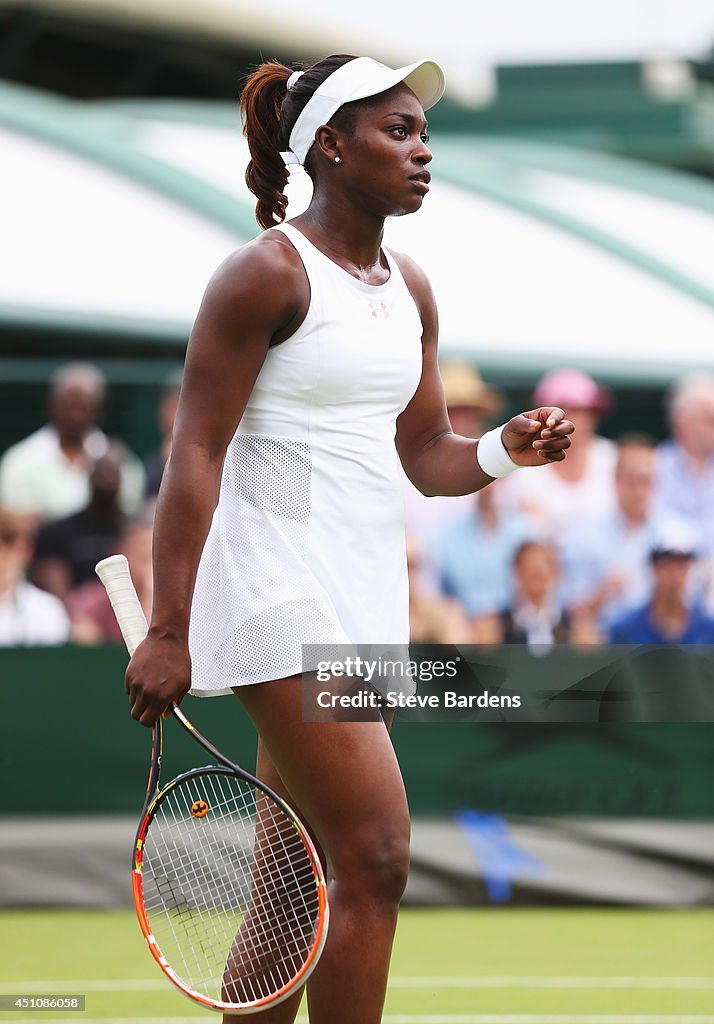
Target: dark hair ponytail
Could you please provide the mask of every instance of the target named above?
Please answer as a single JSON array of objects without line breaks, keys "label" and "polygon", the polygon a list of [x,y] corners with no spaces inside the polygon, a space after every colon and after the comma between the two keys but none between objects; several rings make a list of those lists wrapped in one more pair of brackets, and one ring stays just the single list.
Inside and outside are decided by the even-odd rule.
[{"label": "dark hair ponytail", "polygon": [[287,81],[292,73],[291,69],[274,60],[262,64],[247,80],[241,96],[240,107],[243,118],[243,132],[248,142],[251,158],[246,170],[246,183],[251,192],[257,197],[256,218],[262,228],[268,228],[284,220],[287,201],[284,191],[288,178],[288,170],[273,141],[277,131],[282,103],[287,94]]},{"label": "dark hair ponytail", "polygon": [[[288,202],[284,192],[288,179],[288,171],[280,153],[289,148],[289,137],[299,115],[317,88],[339,67],[355,58],[349,55],[335,55],[320,60],[304,71],[294,87],[288,93],[287,82],[293,70],[277,61],[269,61],[260,65],[247,79],[241,95],[240,106],[243,122],[243,132],[247,140],[251,156],[245,175],[247,186],[256,197],[256,219],[264,230],[284,221]],[[338,111],[332,123],[340,116]]]}]

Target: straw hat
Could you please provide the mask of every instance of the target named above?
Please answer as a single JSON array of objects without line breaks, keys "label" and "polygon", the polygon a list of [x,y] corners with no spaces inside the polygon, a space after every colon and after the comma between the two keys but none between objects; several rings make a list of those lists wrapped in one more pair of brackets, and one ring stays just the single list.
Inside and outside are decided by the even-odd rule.
[{"label": "straw hat", "polygon": [[440,374],[444,389],[447,407],[464,407],[477,409],[492,415],[498,412],[503,406],[503,397],[500,391],[487,385],[474,365],[464,362],[447,362],[440,367]]}]

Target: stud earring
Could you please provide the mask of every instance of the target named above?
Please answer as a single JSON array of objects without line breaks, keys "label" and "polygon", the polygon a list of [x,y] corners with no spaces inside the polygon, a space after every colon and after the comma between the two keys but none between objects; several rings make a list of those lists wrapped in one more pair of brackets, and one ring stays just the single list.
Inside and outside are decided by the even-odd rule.
[{"label": "stud earring", "polygon": [[339,155],[334,157],[334,162],[337,164],[341,163],[341,158]]}]

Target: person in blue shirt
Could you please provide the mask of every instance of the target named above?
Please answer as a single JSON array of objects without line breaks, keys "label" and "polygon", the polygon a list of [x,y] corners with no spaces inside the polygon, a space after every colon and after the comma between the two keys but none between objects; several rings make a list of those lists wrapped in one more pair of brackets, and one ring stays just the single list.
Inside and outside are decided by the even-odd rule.
[{"label": "person in blue shirt", "polygon": [[696,559],[700,543],[689,526],[683,523],[672,523],[662,528],[651,549],[650,557],[653,579],[652,595],[647,603],[614,623],[610,631],[610,642],[633,644],[714,644],[714,621],[695,603],[689,602],[687,592],[691,569]]},{"label": "person in blue shirt", "polygon": [[563,568],[563,597],[565,605],[570,609],[587,607],[596,617],[601,630],[606,634],[613,624],[638,608],[648,599],[652,589],[652,573],[650,554],[661,517],[657,515],[652,499],[655,466],[654,443],[644,435],[628,435],[618,440],[614,485],[616,506],[611,512],[577,520],[558,539],[558,551]]},{"label": "person in blue shirt", "polygon": [[513,595],[511,569],[514,554],[523,542],[534,537],[535,531],[525,518],[517,514],[504,515],[499,509],[497,493],[501,484],[497,482],[480,492],[473,501],[472,513],[443,527],[433,543],[431,553],[439,589],[445,596],[456,600],[471,617],[498,612],[510,604]]}]

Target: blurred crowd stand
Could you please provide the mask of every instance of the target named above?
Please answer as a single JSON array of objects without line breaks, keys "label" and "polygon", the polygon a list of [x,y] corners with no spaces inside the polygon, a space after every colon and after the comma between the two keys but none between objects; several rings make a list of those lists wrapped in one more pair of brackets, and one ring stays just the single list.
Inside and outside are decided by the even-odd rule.
[{"label": "blurred crowd stand", "polygon": [[166,426],[161,449],[145,467],[124,441],[108,437],[99,426],[106,395],[106,383],[99,369],[88,363],[70,363],[59,369],[50,380],[48,394],[48,422],[28,437],[7,449],[0,457],[0,646],[54,645],[72,640],[79,643],[121,642],[121,635],[103,587],[94,574],[95,563],[118,550],[127,554],[138,591],[147,615],[151,606],[151,536],[155,495],[168,453],[178,385],[175,379],[168,382],[160,405],[161,427]]},{"label": "blurred crowd stand", "polygon": [[[629,434],[614,440],[600,435],[600,420],[614,405],[610,394],[582,370],[563,368],[548,372],[536,385],[531,404],[561,406],[576,425],[576,441],[564,462],[517,472],[474,495],[426,498],[404,477],[412,643],[523,644],[539,655],[558,645],[578,646],[605,643],[710,643],[714,637],[714,375],[683,378],[672,390],[666,413],[672,436],[658,446],[648,434]],[[181,379],[173,375],[165,381],[156,407],[160,444],[143,465],[124,440],[108,437],[99,427],[107,388],[102,374],[91,364],[75,363],[63,367],[49,380],[48,423],[0,455],[0,645],[122,642],[110,605],[93,569],[97,561],[118,550],[126,554],[145,613],[149,616],[152,596],[151,537],[154,504],[170,449]],[[472,364],[446,361],[441,369],[447,407],[454,432],[477,438],[506,415],[506,395],[486,383]]]},{"label": "blurred crowd stand", "polygon": [[[541,654],[555,644],[584,645],[607,643],[710,643],[714,605],[714,376],[699,375],[682,379],[673,386],[667,410],[673,436],[659,445],[647,434],[627,434],[614,441],[599,434],[600,419],[613,408],[611,394],[581,370],[564,368],[548,372],[535,386],[531,406],[560,406],[576,425],[576,442],[564,462],[516,473],[467,498],[422,499],[431,509],[415,516],[419,503],[407,504],[410,545],[419,547],[423,578],[432,580],[434,604],[447,599],[456,603],[460,613],[436,639],[453,643],[524,643]],[[470,394],[479,429],[470,435],[478,437],[490,424],[479,395],[488,387],[470,367],[448,363],[442,370],[452,426],[463,423]],[[428,593],[419,582],[421,613],[426,618]],[[452,412],[453,394],[461,396],[456,417]]]}]

